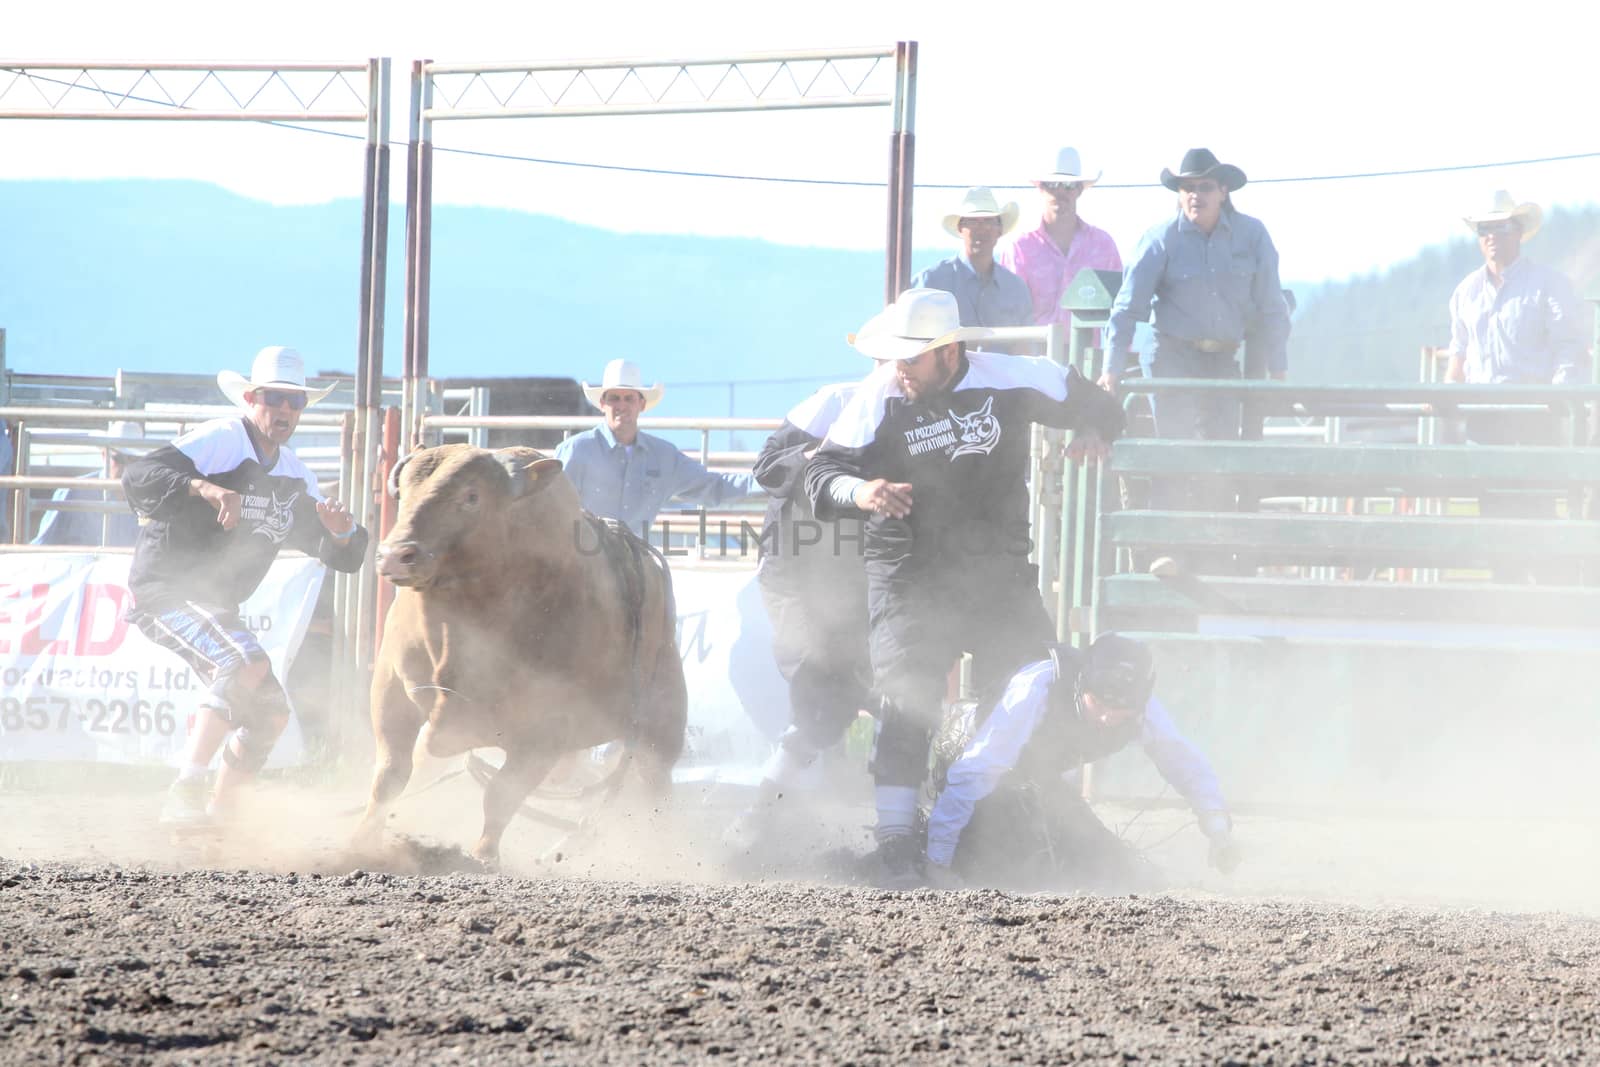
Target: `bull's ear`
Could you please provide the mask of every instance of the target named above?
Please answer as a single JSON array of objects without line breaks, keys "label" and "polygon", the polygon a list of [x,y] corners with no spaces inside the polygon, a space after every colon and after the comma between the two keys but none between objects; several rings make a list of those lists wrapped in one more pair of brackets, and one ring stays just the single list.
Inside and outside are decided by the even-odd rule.
[{"label": "bull's ear", "polygon": [[510,477],[512,496],[518,498],[538,492],[549,484],[552,478],[560,475],[563,468],[560,461],[546,456],[534,449],[523,447],[516,447],[497,450],[494,456]]}]

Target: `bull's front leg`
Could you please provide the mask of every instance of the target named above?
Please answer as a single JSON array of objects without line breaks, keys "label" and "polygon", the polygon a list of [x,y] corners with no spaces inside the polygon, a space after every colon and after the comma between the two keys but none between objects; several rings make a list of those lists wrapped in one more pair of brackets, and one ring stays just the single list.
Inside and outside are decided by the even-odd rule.
[{"label": "bull's front leg", "polygon": [[375,853],[381,845],[383,830],[390,807],[405,789],[413,771],[413,749],[424,720],[423,711],[410,698],[403,680],[394,671],[380,671],[374,680],[371,697],[373,730],[375,739],[375,766],[367,808],[353,836],[352,847],[358,851]]},{"label": "bull's front leg", "polygon": [[485,864],[498,865],[501,839],[510,822],[530,792],[545,778],[556,762],[556,753],[542,750],[518,749],[507,751],[503,766],[485,786],[484,805],[484,821],[482,834],[472,849],[472,855]]}]

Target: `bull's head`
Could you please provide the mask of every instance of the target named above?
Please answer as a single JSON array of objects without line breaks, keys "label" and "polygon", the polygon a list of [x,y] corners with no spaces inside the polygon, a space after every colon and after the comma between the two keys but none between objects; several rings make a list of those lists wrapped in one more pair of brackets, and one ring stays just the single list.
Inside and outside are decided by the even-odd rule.
[{"label": "bull's head", "polygon": [[488,571],[503,563],[507,536],[505,510],[519,499],[541,493],[560,480],[561,463],[530,448],[511,448],[490,452],[463,445],[448,445],[416,452],[402,460],[391,473],[389,489],[400,500],[396,524],[377,550],[378,572],[395,584],[421,589],[446,581],[456,581]]}]

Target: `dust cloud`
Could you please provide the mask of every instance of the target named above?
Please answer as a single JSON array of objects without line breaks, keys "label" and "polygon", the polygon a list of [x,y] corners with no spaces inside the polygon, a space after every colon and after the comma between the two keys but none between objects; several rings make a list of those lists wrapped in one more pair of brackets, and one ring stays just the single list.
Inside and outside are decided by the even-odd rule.
[{"label": "dust cloud", "polygon": [[[1201,898],[1288,898],[1356,905],[1600,915],[1600,817],[1574,809],[1515,814],[1490,810],[1424,810],[1398,796],[1366,795],[1340,810],[1324,805],[1237,805],[1234,830],[1245,857],[1239,870],[1227,878],[1206,866],[1206,842],[1188,811],[1169,797],[1155,802],[1108,799],[1096,803],[1099,817],[1157,865],[1170,893]],[[24,863],[69,862],[174,870],[240,869],[279,874],[342,874],[357,869],[418,876],[485,872],[467,853],[481,824],[481,790],[456,759],[438,775],[418,776],[392,812],[380,852],[356,852],[349,844],[365,798],[365,781],[354,777],[318,787],[268,779],[249,793],[226,836],[177,838],[157,825],[160,788],[53,788],[4,791],[6,818],[0,829],[0,857]],[[722,830],[750,796],[742,786],[679,783],[670,806],[655,805],[631,784],[612,804],[589,809],[591,826],[575,834],[518,817],[504,837],[500,874],[518,878],[721,884],[780,881],[841,884],[840,854],[870,848],[871,784],[860,768],[846,768],[818,791],[783,798],[778,847],[754,859],[733,854],[721,841]],[[573,803],[534,796],[529,802],[546,813],[575,819],[587,814]],[[1497,787],[1538,785],[1534,769],[1514,784],[1506,767],[1484,763],[1478,771],[1495,776]]]}]

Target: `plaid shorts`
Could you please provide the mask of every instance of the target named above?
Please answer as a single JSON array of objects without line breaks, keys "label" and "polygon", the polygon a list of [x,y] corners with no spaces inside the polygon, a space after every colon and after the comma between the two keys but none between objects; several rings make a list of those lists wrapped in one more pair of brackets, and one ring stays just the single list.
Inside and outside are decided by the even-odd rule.
[{"label": "plaid shorts", "polygon": [[196,671],[219,698],[227,700],[223,690],[233,675],[246,664],[268,660],[268,655],[234,609],[221,609],[188,601],[184,605],[159,612],[131,612],[129,618],[152,642],[177,654]]}]

